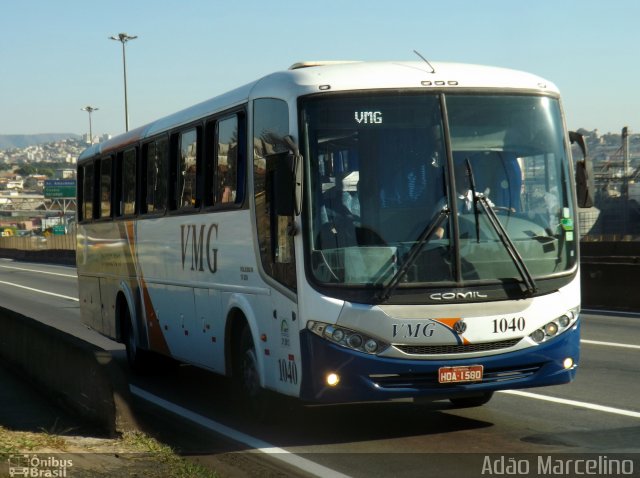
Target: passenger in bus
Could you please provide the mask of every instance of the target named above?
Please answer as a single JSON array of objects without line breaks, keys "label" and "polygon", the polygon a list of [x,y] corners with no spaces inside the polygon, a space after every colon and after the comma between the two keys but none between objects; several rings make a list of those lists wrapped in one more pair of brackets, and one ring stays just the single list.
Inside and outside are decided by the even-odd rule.
[{"label": "passenger in bus", "polygon": [[184,208],[189,207],[193,207],[195,204],[195,193],[196,168],[195,164],[192,164],[182,173],[183,177],[182,189],[181,194],[181,202],[180,207]]},{"label": "passenger in bus", "polygon": [[234,202],[235,194],[232,190],[230,186],[223,186],[223,190],[221,196],[221,201],[219,202],[226,203],[230,203]]}]

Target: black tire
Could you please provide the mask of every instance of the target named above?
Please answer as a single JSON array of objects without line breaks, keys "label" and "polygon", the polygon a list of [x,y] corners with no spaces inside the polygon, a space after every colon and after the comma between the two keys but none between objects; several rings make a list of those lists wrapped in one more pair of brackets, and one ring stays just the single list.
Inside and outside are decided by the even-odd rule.
[{"label": "black tire", "polygon": [[133,371],[138,374],[147,373],[150,369],[148,352],[139,348],[137,339],[131,315],[127,306],[124,306],[122,325],[123,323],[123,341],[125,345],[128,364]]},{"label": "black tire", "polygon": [[470,408],[482,406],[490,401],[493,395],[493,392],[487,392],[480,395],[468,397],[454,398],[449,399],[453,406],[457,408]]},{"label": "black tire", "polygon": [[239,400],[243,403],[254,418],[265,419],[270,408],[271,396],[260,384],[260,377],[257,357],[257,353],[250,329],[246,324],[241,333],[237,351],[236,370],[234,374],[234,380]]},{"label": "black tire", "polygon": [[240,340],[239,371],[240,386],[243,393],[247,398],[251,399],[258,396],[261,389],[260,384],[256,349],[253,341],[249,327],[245,326],[242,331]]}]

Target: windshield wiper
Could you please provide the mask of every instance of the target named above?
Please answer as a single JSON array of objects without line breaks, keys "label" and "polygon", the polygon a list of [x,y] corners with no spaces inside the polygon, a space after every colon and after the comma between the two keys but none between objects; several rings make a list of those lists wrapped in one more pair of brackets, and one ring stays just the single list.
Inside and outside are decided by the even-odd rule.
[{"label": "windshield wiper", "polygon": [[524,260],[518,251],[493,209],[492,205],[484,194],[475,192],[475,180],[469,159],[467,157],[466,162],[467,175],[468,175],[472,192],[474,212],[476,224],[476,232],[479,243],[479,229],[478,204],[479,202],[488,218],[489,222],[499,237],[524,282],[525,290],[528,296],[533,296],[537,290],[535,282]]},{"label": "windshield wiper", "polygon": [[434,233],[441,225],[451,212],[446,204],[425,228],[417,240],[410,249],[404,262],[385,287],[378,296],[383,301],[387,300],[416,260],[421,250],[430,240]]}]

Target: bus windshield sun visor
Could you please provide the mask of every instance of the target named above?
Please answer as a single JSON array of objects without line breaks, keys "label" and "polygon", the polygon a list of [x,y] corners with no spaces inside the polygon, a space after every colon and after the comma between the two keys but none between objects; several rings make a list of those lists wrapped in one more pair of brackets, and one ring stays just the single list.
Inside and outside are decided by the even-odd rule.
[{"label": "bus windshield sun visor", "polygon": [[449,206],[445,205],[426,227],[408,252],[405,261],[378,296],[383,301],[387,300],[418,257],[421,250],[430,240],[433,236],[435,232],[450,214]]},{"label": "bus windshield sun visor", "polygon": [[466,168],[471,188],[473,200],[474,213],[476,224],[476,231],[479,239],[479,231],[478,202],[481,205],[486,215],[491,226],[495,231],[500,239],[522,278],[525,288],[525,294],[528,296],[533,296],[537,290],[535,282],[524,260],[518,251],[496,214],[491,203],[483,193],[476,192],[475,187],[475,180],[469,159],[467,157],[466,162]]}]

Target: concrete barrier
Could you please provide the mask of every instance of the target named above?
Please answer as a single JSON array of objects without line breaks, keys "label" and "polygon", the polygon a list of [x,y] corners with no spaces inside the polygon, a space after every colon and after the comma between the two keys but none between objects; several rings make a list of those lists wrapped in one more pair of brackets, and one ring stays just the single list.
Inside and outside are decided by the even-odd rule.
[{"label": "concrete barrier", "polygon": [[33,383],[61,405],[80,415],[86,420],[99,426],[112,435],[128,430],[139,429],[130,407],[130,395],[127,381],[123,371],[109,352],[67,333],[5,308],[0,308],[0,356],[19,374]]},{"label": "concrete barrier", "polygon": [[75,250],[60,250],[56,249],[42,250],[32,250],[6,249],[0,248],[0,257],[24,261],[50,263],[50,264],[71,265],[75,266],[76,262],[76,254]]}]

